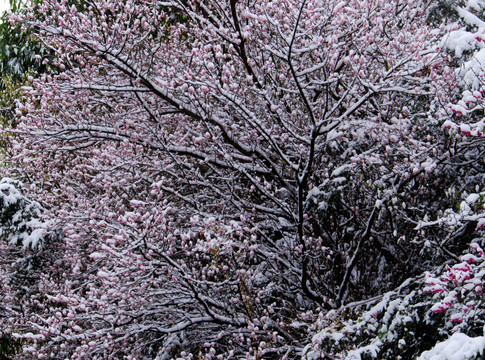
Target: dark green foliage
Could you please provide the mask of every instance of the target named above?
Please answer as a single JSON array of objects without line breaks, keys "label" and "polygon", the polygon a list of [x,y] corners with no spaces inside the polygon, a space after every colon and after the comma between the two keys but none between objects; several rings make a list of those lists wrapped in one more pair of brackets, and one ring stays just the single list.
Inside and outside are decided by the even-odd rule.
[{"label": "dark green foliage", "polygon": [[445,21],[449,21],[450,19],[453,21],[457,21],[459,17],[455,7],[458,5],[462,5],[463,1],[459,0],[441,0],[434,2],[431,6],[431,11],[430,11],[427,19],[430,23],[435,24],[439,24]]},{"label": "dark green foliage", "polygon": [[9,360],[13,356],[20,352],[22,348],[22,341],[15,339],[8,333],[0,332],[0,360]]},{"label": "dark green foliage", "polygon": [[[13,23],[9,19],[6,11],[0,18],[0,70],[2,74],[0,81],[0,90],[6,90],[6,79],[14,83],[19,83],[23,81],[27,74],[31,71],[35,73],[41,73],[46,71],[48,63],[43,60],[51,58],[49,52],[37,39],[33,37],[30,31],[23,29],[20,23]],[[10,0],[11,11],[15,13],[22,11],[22,3],[17,0]]]}]

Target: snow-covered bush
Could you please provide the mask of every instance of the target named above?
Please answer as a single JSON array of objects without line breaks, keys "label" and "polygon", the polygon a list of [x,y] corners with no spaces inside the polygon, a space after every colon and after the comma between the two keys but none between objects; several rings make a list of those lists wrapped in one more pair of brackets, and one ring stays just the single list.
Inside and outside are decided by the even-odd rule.
[{"label": "snow-covered bush", "polygon": [[17,331],[23,332],[26,328],[22,326],[25,320],[25,310],[29,308],[31,299],[42,290],[41,278],[47,274],[52,274],[52,267],[57,254],[61,249],[59,245],[60,235],[50,230],[48,224],[41,219],[43,209],[38,203],[27,198],[23,193],[23,187],[20,181],[9,178],[2,178],[0,182],[0,303],[0,358],[8,358],[22,351],[25,341],[18,337]]},{"label": "snow-covered bush", "polygon": [[[351,304],[337,310],[321,314],[318,320],[313,323],[315,334],[304,352],[304,359],[317,359],[326,354],[331,354],[337,358],[356,359],[394,358],[399,359],[475,359],[485,352],[484,331],[485,320],[484,299],[482,285],[485,275],[485,256],[479,243],[473,243],[469,251],[461,257],[460,262],[443,266],[435,274],[427,273],[414,279],[410,279],[395,290],[369,300]],[[461,342],[461,346],[455,346]]]},{"label": "snow-covered bush", "polygon": [[25,249],[29,248],[34,250],[42,246],[47,228],[46,225],[40,218],[42,211],[41,207],[37,202],[29,200],[22,194],[23,186],[19,181],[8,178],[4,178],[0,180],[0,239],[12,245],[20,246]]},{"label": "snow-covered bush", "polygon": [[406,234],[415,243],[422,244],[420,268],[429,270],[416,278],[408,280],[395,290],[369,300],[348,304],[336,311],[321,313],[313,326],[316,333],[304,352],[306,359],[316,359],[331,353],[335,358],[358,359],[374,358],[429,359],[481,359],[485,351],[484,328],[485,321],[483,287],[483,279],[485,275],[484,244],[485,205],[484,200],[485,173],[484,158],[485,151],[483,110],[484,78],[484,49],[482,37],[485,30],[483,19],[484,1],[465,1],[454,4],[448,2],[445,7],[456,16],[453,23],[445,27],[449,32],[443,36],[443,46],[455,57],[457,86],[447,90],[457,98],[443,102],[437,109],[445,135],[443,158],[432,165],[439,170],[440,185],[429,183],[427,187],[435,187],[442,200],[433,204],[428,196],[420,212],[421,218],[410,233]]}]

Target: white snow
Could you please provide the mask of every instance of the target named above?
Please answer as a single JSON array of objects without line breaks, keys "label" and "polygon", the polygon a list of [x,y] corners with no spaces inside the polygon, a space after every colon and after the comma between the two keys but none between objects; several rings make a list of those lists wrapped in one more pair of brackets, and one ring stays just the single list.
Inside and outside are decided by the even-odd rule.
[{"label": "white snow", "polygon": [[109,275],[106,271],[100,270],[99,270],[97,274],[97,275],[100,279],[109,280],[111,279],[110,273]]},{"label": "white snow", "polygon": [[485,23],[481,20],[475,15],[463,8],[457,7],[457,11],[459,15],[467,24],[474,25],[480,27],[485,27]]},{"label": "white snow", "polygon": [[321,194],[321,192],[319,188],[317,187],[315,187],[309,191],[307,197],[307,201],[313,197],[316,197]]},{"label": "white snow", "polygon": [[482,194],[473,193],[468,196],[465,201],[469,204],[473,204],[477,202],[480,198],[480,195]]},{"label": "white snow", "polygon": [[482,336],[473,338],[461,333],[455,333],[446,340],[438,343],[430,350],[422,353],[418,360],[463,360],[472,359],[479,354],[484,354],[485,346],[485,336]]},{"label": "white snow", "polygon": [[344,177],[338,177],[333,179],[332,178],[332,182],[333,182],[337,184],[341,184],[346,182],[348,180]]},{"label": "white snow", "polygon": [[45,229],[39,228],[32,230],[32,233],[23,239],[23,248],[29,248],[36,249],[45,235],[44,230]]},{"label": "white snow", "polygon": [[362,359],[362,355],[367,354],[371,354],[372,358],[376,358],[379,351],[379,347],[383,344],[382,343],[379,339],[379,341],[375,342],[363,347],[353,350],[348,353],[347,358],[348,360],[353,359],[358,360]]},{"label": "white snow", "polygon": [[[485,40],[483,37],[485,26],[485,22],[469,11],[464,8],[457,8],[458,13],[465,23],[478,28],[476,32],[468,31],[463,28],[451,32],[446,38],[444,42],[444,46],[453,51],[458,58],[461,58],[465,53],[472,52],[471,58],[464,62],[461,68],[457,70],[457,74],[462,78],[462,83],[470,89],[475,90],[479,88],[482,83],[480,78],[482,74],[483,65],[485,64]],[[475,9],[479,7],[478,1],[470,1],[467,7]]]},{"label": "white snow", "polygon": [[0,0],[0,15],[5,11],[9,9],[10,8],[9,1],[7,0]]},{"label": "white snow", "polygon": [[353,165],[349,164],[345,164],[339,167],[334,170],[333,171],[331,175],[333,177],[337,177],[339,176],[346,170]]},{"label": "white snow", "polygon": [[106,257],[106,254],[99,252],[94,252],[90,254],[89,257],[94,260],[98,260],[102,258]]},{"label": "white snow", "polygon": [[480,3],[481,4],[483,5],[483,0],[468,0],[467,5],[468,8],[471,8],[477,11],[480,11],[481,9]]},{"label": "white snow", "polygon": [[455,52],[455,56],[460,57],[464,54],[463,53],[474,49],[477,42],[476,39],[476,34],[463,30],[455,30],[449,34],[445,41],[445,46],[449,49]]}]

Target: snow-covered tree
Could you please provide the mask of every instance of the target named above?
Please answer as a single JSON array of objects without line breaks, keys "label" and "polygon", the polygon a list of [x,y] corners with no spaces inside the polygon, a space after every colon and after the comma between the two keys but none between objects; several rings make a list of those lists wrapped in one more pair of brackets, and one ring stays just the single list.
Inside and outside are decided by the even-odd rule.
[{"label": "snow-covered tree", "polygon": [[[9,163],[9,174],[29,184],[29,191],[64,230],[63,251],[52,272],[41,275],[37,283],[41,290],[32,294],[17,315],[25,357],[106,359],[113,358],[296,358],[306,353],[314,331],[324,331],[313,323],[320,314],[392,290],[402,282],[459,255],[477,235],[470,221],[451,233],[442,220],[457,203],[459,194],[444,190],[460,185],[458,192],[481,191],[479,144],[462,139],[465,128],[453,121],[461,95],[451,52],[447,52],[442,39],[448,28],[432,20],[428,2],[393,0],[349,1],[291,0],[269,1],[170,1],[110,0],[77,2],[46,0],[12,19],[27,25],[58,56],[54,64],[62,73],[46,73],[23,89],[29,99],[17,105],[18,127],[10,129],[13,155]],[[456,124],[461,144],[446,130]],[[322,348],[319,357],[335,350]]]}]

